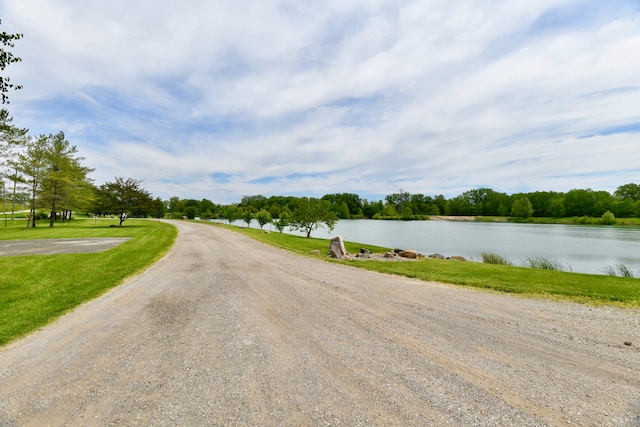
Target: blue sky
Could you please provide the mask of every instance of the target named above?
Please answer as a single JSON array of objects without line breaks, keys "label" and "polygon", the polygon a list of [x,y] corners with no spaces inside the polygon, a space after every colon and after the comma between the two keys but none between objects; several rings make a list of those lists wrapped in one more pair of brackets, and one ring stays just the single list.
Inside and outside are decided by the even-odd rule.
[{"label": "blue sky", "polygon": [[238,203],[243,195],[306,195],[351,192],[374,201],[397,191],[452,197],[473,188],[488,187],[507,193],[541,190],[567,191],[574,188],[614,191],[617,187],[640,179],[640,2],[581,0],[460,1],[454,0],[361,1],[169,0],[3,0],[0,4],[1,31],[24,33],[12,51],[24,60],[5,69],[5,74],[25,89],[13,93],[9,107],[15,122],[35,135],[63,132],[95,171],[92,175],[97,185],[121,176],[139,179],[155,197],[207,198],[217,203]]}]

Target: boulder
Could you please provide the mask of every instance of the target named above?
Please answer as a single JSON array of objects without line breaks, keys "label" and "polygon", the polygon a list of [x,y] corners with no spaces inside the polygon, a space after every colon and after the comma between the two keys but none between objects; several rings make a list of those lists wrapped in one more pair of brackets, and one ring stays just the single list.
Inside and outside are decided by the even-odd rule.
[{"label": "boulder", "polygon": [[401,257],[413,259],[417,259],[418,257],[417,251],[416,251],[412,249],[408,249],[403,251],[402,252],[400,255]]},{"label": "boulder", "polygon": [[396,258],[398,256],[396,252],[385,252],[384,254],[384,258]]},{"label": "boulder", "polygon": [[463,261],[467,261],[465,257],[461,256],[452,256],[451,259],[454,260]]},{"label": "boulder", "polygon": [[366,254],[371,255],[372,253],[369,249],[365,248],[361,248],[360,251],[361,254]]},{"label": "boulder", "polygon": [[442,255],[438,253],[435,253],[428,256],[428,257],[432,259],[445,259],[445,256]]},{"label": "boulder", "polygon": [[344,246],[344,243],[341,236],[337,236],[332,238],[330,244],[329,253],[332,258],[343,259],[348,258],[348,254]]}]

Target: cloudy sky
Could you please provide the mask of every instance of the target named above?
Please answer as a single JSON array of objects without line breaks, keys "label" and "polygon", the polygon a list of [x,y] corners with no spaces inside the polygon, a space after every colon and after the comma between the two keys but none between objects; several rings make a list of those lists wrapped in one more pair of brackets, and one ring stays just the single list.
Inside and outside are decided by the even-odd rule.
[{"label": "cloudy sky", "polygon": [[1,0],[0,31],[24,33],[12,51],[24,60],[6,68],[4,74],[25,88],[11,94],[10,110],[16,124],[29,128],[32,135],[63,132],[95,171],[92,175],[98,185],[119,176],[137,178],[156,197],[206,198],[218,203],[239,202],[243,195],[308,195],[349,192],[374,201],[402,189],[409,192],[452,197],[472,188],[487,187],[506,193],[541,190],[567,191],[574,188],[614,191],[619,185],[640,181],[640,3],[636,0],[321,0],[109,0]]}]

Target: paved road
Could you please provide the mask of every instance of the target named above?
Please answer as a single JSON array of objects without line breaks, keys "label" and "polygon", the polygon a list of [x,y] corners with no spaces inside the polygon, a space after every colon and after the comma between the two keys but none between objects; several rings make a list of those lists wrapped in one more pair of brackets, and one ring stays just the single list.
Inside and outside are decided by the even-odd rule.
[{"label": "paved road", "polygon": [[477,426],[526,425],[640,426],[640,313],[634,311],[531,300],[389,276],[297,256],[257,243],[235,233],[207,225],[179,222],[180,233],[172,252],[145,273],[35,333],[0,350],[0,426],[87,425],[243,425],[472,425]]}]

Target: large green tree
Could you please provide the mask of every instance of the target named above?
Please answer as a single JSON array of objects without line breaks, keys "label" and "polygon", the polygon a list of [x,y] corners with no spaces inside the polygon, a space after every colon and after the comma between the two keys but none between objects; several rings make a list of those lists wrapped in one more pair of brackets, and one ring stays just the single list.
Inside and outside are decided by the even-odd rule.
[{"label": "large green tree", "polygon": [[85,158],[76,156],[77,152],[76,146],[71,146],[62,131],[55,135],[51,134],[46,137],[40,136],[46,140],[45,149],[45,169],[39,201],[40,206],[49,208],[50,214],[50,227],[54,226],[58,210],[63,212],[62,218],[70,219],[70,214],[75,208],[87,208],[93,186],[87,175],[94,170],[83,166],[81,162]]},{"label": "large green tree", "polygon": [[43,135],[37,138],[27,138],[22,145],[22,149],[17,155],[13,165],[16,171],[20,174],[23,182],[27,185],[29,193],[29,201],[30,210],[29,219],[27,222],[27,228],[30,226],[36,227],[36,212],[38,199],[47,170],[47,137]]},{"label": "large green tree", "polygon": [[629,199],[635,201],[640,201],[640,185],[633,183],[622,185],[618,187],[614,194],[617,199],[624,200]]},{"label": "large green tree", "polygon": [[141,186],[141,181],[133,178],[128,178],[116,177],[114,182],[108,182],[100,186],[96,192],[96,198],[94,204],[94,212],[98,214],[107,214],[118,215],[120,227],[128,217],[146,217],[150,215],[155,215],[157,210],[156,203],[150,193]]},{"label": "large green tree", "polygon": [[564,205],[567,216],[575,216],[579,217],[592,215],[593,210],[596,202],[596,196],[591,188],[586,189],[573,189],[567,192],[564,198]]},{"label": "large green tree", "polygon": [[81,161],[85,159],[77,156],[77,148],[71,145],[65,138],[64,132],[53,135],[41,135],[37,138],[27,138],[21,142],[16,157],[9,162],[15,172],[12,176],[14,183],[19,181],[28,185],[30,200],[30,226],[36,227],[36,208],[47,208],[50,213],[50,226],[53,226],[59,210],[65,211],[64,217],[69,218],[70,211],[87,207],[93,192],[93,186],[88,176],[93,169],[82,166]]},{"label": "large green tree", "polygon": [[522,197],[515,200],[512,206],[511,211],[511,216],[518,218],[522,218],[526,219],[532,216],[534,212],[534,210],[531,203],[527,197]]},{"label": "large green tree", "polygon": [[332,231],[338,219],[335,213],[331,211],[331,206],[328,201],[315,198],[301,197],[298,206],[293,212],[290,222],[290,226],[295,229],[305,232],[307,238],[310,238],[312,231],[323,225]]}]

